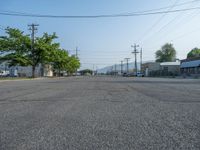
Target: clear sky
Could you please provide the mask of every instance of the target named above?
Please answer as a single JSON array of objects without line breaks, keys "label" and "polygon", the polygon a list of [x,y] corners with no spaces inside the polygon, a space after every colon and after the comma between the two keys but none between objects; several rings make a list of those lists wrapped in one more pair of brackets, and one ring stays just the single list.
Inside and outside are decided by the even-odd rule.
[{"label": "clear sky", "polygon": [[[41,36],[43,32],[51,33],[56,32],[59,37],[58,41],[61,43],[61,47],[67,50],[71,50],[70,53],[73,54],[76,47],[79,47],[79,56],[81,60],[82,66],[81,68],[93,68],[93,66],[100,68],[110,65],[118,63],[126,57],[135,58],[131,53],[132,50],[131,45],[135,43],[139,44],[143,49],[143,57],[144,61],[153,60],[155,59],[154,52],[167,42],[173,43],[177,51],[177,57],[181,59],[185,58],[188,51],[195,47],[200,47],[200,37],[199,39],[200,31],[200,10],[194,10],[192,11],[175,13],[163,15],[164,14],[155,15],[134,17],[116,18],[81,19],[63,19],[41,18],[17,17],[0,15],[0,26],[7,26],[19,28],[28,33],[28,29],[27,24],[34,23],[39,24],[37,36]],[[127,13],[132,12],[146,10],[168,6],[190,1],[192,0],[2,0],[0,6],[0,11],[16,11],[37,14],[64,15],[88,15],[111,14]],[[170,10],[194,7],[200,6],[200,1],[198,1],[193,3],[179,7],[172,8]],[[0,34],[3,34],[3,30],[0,30]]]}]

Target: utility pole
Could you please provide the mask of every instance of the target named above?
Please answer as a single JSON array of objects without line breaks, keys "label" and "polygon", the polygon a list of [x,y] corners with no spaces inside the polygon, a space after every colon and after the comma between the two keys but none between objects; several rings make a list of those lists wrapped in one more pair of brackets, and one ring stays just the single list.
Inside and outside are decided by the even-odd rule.
[{"label": "utility pole", "polygon": [[115,73],[114,73],[116,77],[117,73],[117,67],[115,63]]},{"label": "utility pole", "polygon": [[[34,49],[34,45],[35,35],[35,31],[37,31],[37,26],[40,26],[37,24],[33,24],[33,23],[29,25],[28,24],[29,29],[31,32],[31,49],[33,56],[32,56],[33,58],[35,54]],[[32,69],[32,75],[33,79],[35,76],[34,71],[35,73],[35,67],[33,64]]]},{"label": "utility pole", "polygon": [[121,61],[121,76],[123,73],[123,61]]},{"label": "utility pole", "polygon": [[31,49],[33,53],[34,51],[34,43],[35,35],[35,31],[37,31],[37,26],[40,26],[37,24],[33,24],[33,23],[29,25],[28,24],[29,29],[31,32],[31,39],[32,43],[31,44]]},{"label": "utility pole", "polygon": [[125,59],[127,63],[127,73],[129,73],[129,62],[130,58],[125,58]]},{"label": "utility pole", "polygon": [[93,77],[95,74],[95,64],[93,64]]},{"label": "utility pole", "polygon": [[143,64],[142,57],[143,52],[142,54],[143,49],[141,47],[140,56],[140,73],[142,70],[142,62]]},{"label": "utility pole", "polygon": [[[75,56],[77,60],[78,58],[78,50],[79,52],[78,47],[76,47],[75,53],[76,51]],[[77,68],[76,71],[76,77],[78,73],[78,72]],[[93,70],[93,72],[94,72],[94,71]]]},{"label": "utility pole", "polygon": [[78,57],[78,48],[77,46],[75,52],[76,50],[76,55],[75,53],[77,59]]},{"label": "utility pole", "polygon": [[137,76],[137,71],[138,73],[137,68],[137,53],[140,53],[137,51],[137,47],[139,47],[139,45],[134,44],[134,47],[133,44],[131,47],[135,48],[134,49],[134,51],[132,52],[135,56],[135,70]]}]

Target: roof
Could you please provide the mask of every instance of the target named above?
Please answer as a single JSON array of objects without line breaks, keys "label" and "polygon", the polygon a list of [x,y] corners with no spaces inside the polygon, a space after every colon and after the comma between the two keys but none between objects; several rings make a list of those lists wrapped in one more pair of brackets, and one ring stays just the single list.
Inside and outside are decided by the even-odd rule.
[{"label": "roof", "polygon": [[181,67],[181,68],[185,68],[196,67],[200,66],[200,60],[196,60],[194,61],[182,62]]},{"label": "roof", "polygon": [[181,62],[187,62],[191,61],[200,60],[200,57],[196,57],[192,58],[189,58],[181,60]]},{"label": "roof", "polygon": [[174,62],[165,62],[159,64],[162,66],[179,66],[180,64],[180,62],[178,61]]}]

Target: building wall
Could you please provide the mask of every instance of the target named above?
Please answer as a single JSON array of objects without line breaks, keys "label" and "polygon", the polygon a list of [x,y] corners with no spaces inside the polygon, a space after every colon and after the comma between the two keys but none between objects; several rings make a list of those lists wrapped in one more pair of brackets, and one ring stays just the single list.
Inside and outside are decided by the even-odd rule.
[{"label": "building wall", "polygon": [[162,76],[179,75],[180,73],[180,62],[166,62],[162,63],[153,62],[149,63],[146,63],[142,65],[142,70],[144,71],[142,71],[145,75],[146,76]]},{"label": "building wall", "polygon": [[188,76],[200,76],[200,57],[196,57],[198,58],[186,59],[181,61],[181,67],[180,71],[181,69],[181,74],[185,76],[185,75]]},{"label": "building wall", "polygon": [[53,75],[53,67],[50,65],[45,65],[43,70],[44,72],[43,71],[43,76],[48,77],[52,77]]},{"label": "building wall", "polygon": [[[22,67],[24,66],[17,66],[9,67],[6,63],[6,62],[0,64],[0,70],[5,72],[6,70],[10,76],[28,77],[32,77],[32,67],[30,66]],[[41,64],[37,66],[35,70],[35,77],[39,77],[44,76],[49,77],[53,76],[53,72],[52,67],[51,65],[45,65],[44,68]]]},{"label": "building wall", "polygon": [[[23,77],[32,77],[32,67],[30,66],[25,67],[19,66],[15,69],[17,69],[17,72],[18,76]],[[39,77],[42,76],[42,68],[40,64],[37,68],[36,66],[35,73],[35,77]]]},{"label": "building wall", "polygon": [[181,68],[181,74],[188,74],[186,75],[199,74],[200,76],[200,66],[198,67],[193,67],[185,68]]},{"label": "building wall", "polygon": [[176,73],[180,73],[180,65],[176,66],[177,65],[163,65],[165,66],[161,66],[161,70],[167,70],[169,72]]},{"label": "building wall", "polygon": [[142,72],[146,75],[144,76],[149,76],[150,72],[159,70],[160,68],[160,63],[154,62],[148,62],[150,63],[146,63],[142,64]]}]

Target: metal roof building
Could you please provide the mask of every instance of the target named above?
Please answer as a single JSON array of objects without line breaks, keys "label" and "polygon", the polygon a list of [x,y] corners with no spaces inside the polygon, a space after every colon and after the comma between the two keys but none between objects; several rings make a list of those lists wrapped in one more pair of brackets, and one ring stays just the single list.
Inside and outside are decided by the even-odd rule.
[{"label": "metal roof building", "polygon": [[200,60],[193,60],[195,61],[182,62],[181,64],[181,68],[186,68],[199,67],[200,65]]},{"label": "metal roof building", "polygon": [[181,73],[183,74],[190,75],[188,76],[193,75],[197,76],[196,75],[200,76],[200,58],[194,58],[190,59],[186,59],[181,61],[181,67],[180,65],[181,71]]},{"label": "metal roof building", "polygon": [[177,62],[166,62],[160,63],[160,66],[179,66],[180,65],[180,61],[175,61]]}]

